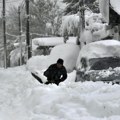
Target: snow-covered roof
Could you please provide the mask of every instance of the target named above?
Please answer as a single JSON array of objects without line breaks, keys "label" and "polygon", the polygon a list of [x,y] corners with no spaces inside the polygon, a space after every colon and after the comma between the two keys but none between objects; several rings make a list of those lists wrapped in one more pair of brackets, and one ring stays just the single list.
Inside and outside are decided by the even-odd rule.
[{"label": "snow-covered roof", "polygon": [[[55,46],[61,44],[65,43],[64,42],[64,38],[62,37],[49,37],[47,38],[37,38],[33,39],[33,44],[39,46]],[[76,37],[69,37],[69,40],[66,42],[75,43],[76,43]]]}]

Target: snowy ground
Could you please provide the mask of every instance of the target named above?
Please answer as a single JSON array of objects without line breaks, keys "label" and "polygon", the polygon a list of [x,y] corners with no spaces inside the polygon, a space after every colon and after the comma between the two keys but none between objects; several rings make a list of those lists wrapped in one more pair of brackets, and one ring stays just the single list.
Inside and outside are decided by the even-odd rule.
[{"label": "snowy ground", "polygon": [[28,72],[24,66],[22,67],[12,68],[6,69],[8,70],[2,69],[0,69],[0,120],[120,120],[120,86],[118,85],[105,84],[101,82],[86,82],[82,83],[80,82],[76,83],[74,82],[75,76],[75,71],[70,74],[68,78],[65,82],[60,84],[60,86],[57,86],[53,84],[51,85],[44,85],[40,84],[30,75],[29,70]]}]

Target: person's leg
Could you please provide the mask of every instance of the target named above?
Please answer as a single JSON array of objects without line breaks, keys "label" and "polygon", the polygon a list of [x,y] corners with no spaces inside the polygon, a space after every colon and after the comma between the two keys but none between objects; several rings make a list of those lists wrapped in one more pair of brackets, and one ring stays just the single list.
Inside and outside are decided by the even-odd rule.
[{"label": "person's leg", "polygon": [[43,83],[41,79],[33,73],[31,73],[33,77],[39,81],[41,83]]}]

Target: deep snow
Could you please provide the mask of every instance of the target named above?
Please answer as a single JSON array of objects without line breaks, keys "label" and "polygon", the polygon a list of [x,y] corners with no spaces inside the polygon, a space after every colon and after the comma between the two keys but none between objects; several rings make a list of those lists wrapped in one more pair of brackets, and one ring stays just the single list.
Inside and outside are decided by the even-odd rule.
[{"label": "deep snow", "polygon": [[115,85],[107,84],[100,82],[85,82],[83,83],[79,82],[75,83],[74,81],[75,77],[75,70],[71,73],[66,81],[60,84],[60,86],[57,86],[53,84],[51,85],[44,85],[40,84],[31,76],[29,71],[27,71],[25,66],[21,67],[5,69],[0,69],[0,120],[120,120],[120,87],[119,85]]}]

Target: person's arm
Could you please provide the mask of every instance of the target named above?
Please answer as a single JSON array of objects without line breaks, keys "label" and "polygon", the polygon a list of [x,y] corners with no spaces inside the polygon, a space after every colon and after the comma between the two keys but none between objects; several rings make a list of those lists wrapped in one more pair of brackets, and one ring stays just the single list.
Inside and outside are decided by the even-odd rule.
[{"label": "person's arm", "polygon": [[51,73],[50,73],[52,69],[52,65],[51,64],[45,72],[44,71],[44,76],[48,77]]},{"label": "person's arm", "polygon": [[65,80],[67,77],[67,72],[65,68],[63,69],[62,78],[60,80],[61,82]]}]

